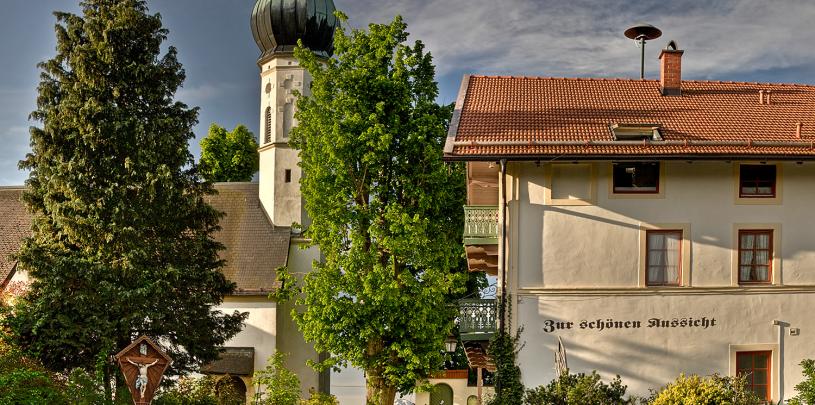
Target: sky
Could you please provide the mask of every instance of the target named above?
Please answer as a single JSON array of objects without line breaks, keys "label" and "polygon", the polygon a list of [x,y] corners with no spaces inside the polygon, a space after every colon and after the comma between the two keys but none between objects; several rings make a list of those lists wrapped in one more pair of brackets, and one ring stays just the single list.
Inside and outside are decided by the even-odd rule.
[{"label": "sky", "polygon": [[[650,1],[610,0],[333,0],[350,17],[349,28],[363,28],[372,22],[388,22],[396,13],[404,16],[412,40],[422,40],[434,57],[440,90],[439,103],[454,102],[463,73],[561,77],[611,77],[636,78],[639,74],[639,49],[621,33],[634,23],[647,22],[660,28],[664,35],[646,45],[646,78],[658,78],[658,53],[672,39],[684,50],[682,79],[775,82],[815,84],[815,2],[808,0],[666,0]],[[200,106],[199,124],[189,148],[195,157],[200,154],[199,142],[212,122],[230,128],[244,123],[257,135],[259,123],[259,72],[256,63],[259,52],[249,29],[249,17],[255,0],[148,0],[150,11],[161,13],[165,27],[170,31],[167,44],[177,47],[188,78],[175,97],[191,106]],[[34,108],[39,73],[36,64],[55,55],[54,10],[78,12],[78,0],[3,0],[0,20],[0,185],[22,185],[28,173],[17,170],[17,164],[29,150],[28,127],[39,124],[27,118]]]}]

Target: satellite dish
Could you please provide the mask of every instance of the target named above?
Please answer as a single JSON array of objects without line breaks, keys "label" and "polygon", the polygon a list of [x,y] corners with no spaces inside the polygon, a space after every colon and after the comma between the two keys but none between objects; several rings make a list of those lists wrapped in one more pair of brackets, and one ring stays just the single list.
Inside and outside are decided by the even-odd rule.
[{"label": "satellite dish", "polygon": [[638,41],[638,45],[641,49],[641,79],[644,79],[644,69],[645,47],[645,43],[646,41],[655,39],[660,37],[662,33],[661,30],[649,24],[639,23],[625,30],[624,35],[633,40]]}]

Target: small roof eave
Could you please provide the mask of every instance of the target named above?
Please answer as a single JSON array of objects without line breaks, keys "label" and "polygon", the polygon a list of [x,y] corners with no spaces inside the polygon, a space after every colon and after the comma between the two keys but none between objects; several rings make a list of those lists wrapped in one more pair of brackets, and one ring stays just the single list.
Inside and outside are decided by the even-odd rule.
[{"label": "small roof eave", "polygon": [[470,74],[465,74],[463,77],[449,126],[448,131],[448,135],[445,142],[444,151],[445,155],[453,153],[454,147],[462,112],[466,98],[469,85]]}]

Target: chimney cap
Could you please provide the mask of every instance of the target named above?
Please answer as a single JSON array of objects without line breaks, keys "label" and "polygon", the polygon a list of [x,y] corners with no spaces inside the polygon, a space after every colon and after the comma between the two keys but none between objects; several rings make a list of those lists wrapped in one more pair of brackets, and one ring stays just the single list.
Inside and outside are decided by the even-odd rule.
[{"label": "chimney cap", "polygon": [[682,50],[678,49],[678,46],[675,40],[670,40],[664,49],[661,50],[659,57],[661,59],[664,53],[677,54],[681,55],[685,52]]}]

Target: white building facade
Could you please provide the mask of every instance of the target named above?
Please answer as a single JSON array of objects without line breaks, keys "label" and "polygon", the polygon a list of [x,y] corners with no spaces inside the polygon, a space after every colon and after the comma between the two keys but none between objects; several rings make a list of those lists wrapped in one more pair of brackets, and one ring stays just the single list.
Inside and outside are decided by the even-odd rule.
[{"label": "white building facade", "polygon": [[809,310],[815,306],[815,221],[808,212],[815,197],[815,86],[756,83],[681,81],[681,50],[663,50],[660,80],[582,79],[465,76],[445,151],[447,160],[468,162],[468,200],[465,239],[471,271],[494,271],[505,285],[511,307],[511,328],[523,326],[519,359],[525,385],[532,388],[556,378],[554,355],[559,338],[563,339],[571,372],[598,372],[607,380],[620,375],[630,394],[643,396],[684,374],[747,375],[749,388],[765,399],[776,402],[794,397],[794,386],[802,380],[800,361],[815,356],[815,332],[809,324]]}]

